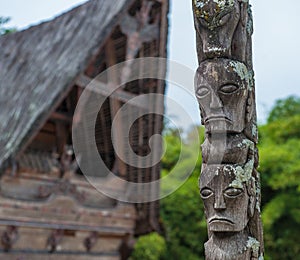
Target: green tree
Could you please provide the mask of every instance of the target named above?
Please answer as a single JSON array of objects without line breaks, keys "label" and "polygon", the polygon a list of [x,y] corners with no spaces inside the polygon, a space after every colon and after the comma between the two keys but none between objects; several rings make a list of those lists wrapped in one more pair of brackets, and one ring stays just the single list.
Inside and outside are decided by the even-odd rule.
[{"label": "green tree", "polygon": [[182,132],[172,128],[168,128],[164,130],[164,140],[165,154],[161,162],[162,169],[169,170],[173,168],[176,164],[179,158],[180,151],[181,147],[180,132]]},{"label": "green tree", "polygon": [[289,96],[288,98],[282,99],[277,100],[270,113],[268,119],[268,123],[269,123],[280,120],[284,120],[292,116],[300,114],[300,98],[295,96]]},{"label": "green tree", "polygon": [[300,226],[300,131],[300,99],[296,97],[287,97],[289,98],[277,101],[270,114],[267,124],[260,127],[260,141],[259,145],[260,155],[260,169],[262,180],[262,214],[264,225],[266,255],[266,259],[296,259],[300,254],[300,238],[299,234]]},{"label": "green tree", "polygon": [[132,260],[158,260],[165,254],[166,248],[166,243],[164,238],[158,234],[154,232],[144,236],[139,237],[134,247],[134,250],[131,257],[129,258]]},{"label": "green tree", "polygon": [[16,28],[8,28],[7,29],[6,24],[12,19],[8,17],[4,17],[0,16],[0,35],[2,35],[14,32],[16,31]]},{"label": "green tree", "polygon": [[[201,156],[199,156],[196,166],[188,180],[177,190],[169,196],[161,200],[161,216],[166,233],[167,249],[164,259],[175,259],[198,260],[204,259],[204,243],[207,239],[206,223],[203,210],[203,206],[199,194],[198,181],[201,165]],[[184,172],[187,167],[194,164],[194,155],[200,148],[195,140],[196,136],[189,134],[181,144],[179,133],[169,128],[165,133],[165,140],[167,144],[166,154],[162,160],[163,170],[164,174],[168,174],[172,169],[178,160],[181,150],[184,150],[185,157],[176,170]],[[200,139],[202,143],[204,133],[203,128],[199,128]],[[172,182],[170,186],[175,185]],[[169,187],[161,187],[163,189]]]}]

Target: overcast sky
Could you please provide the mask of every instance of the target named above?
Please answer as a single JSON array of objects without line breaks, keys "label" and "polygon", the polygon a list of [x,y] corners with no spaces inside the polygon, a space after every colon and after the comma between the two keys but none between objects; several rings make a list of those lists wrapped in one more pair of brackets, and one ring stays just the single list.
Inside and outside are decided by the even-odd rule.
[{"label": "overcast sky", "polygon": [[[268,112],[276,99],[281,98],[294,94],[299,96],[300,90],[300,39],[299,20],[300,0],[294,0],[250,0],[253,6],[254,22],[253,50],[254,54],[254,67],[256,75],[256,89],[258,113],[258,118],[260,122],[264,121]],[[170,32],[169,41],[169,58],[196,70],[197,66],[195,40],[191,8],[191,0],[171,0]],[[49,1],[37,0],[0,0],[0,16],[8,16],[12,18],[10,25],[15,26],[21,29],[33,24],[37,24],[42,20],[47,20],[64,12],[77,5],[87,0],[53,0]],[[189,96],[184,97],[174,86],[169,86],[167,94],[179,102],[184,104],[190,115],[199,123],[199,117],[198,106],[194,99]],[[186,124],[184,117],[180,118],[179,111],[176,118],[181,126],[185,126]],[[174,111],[169,112],[173,117]],[[192,86],[188,86],[192,91]]]}]

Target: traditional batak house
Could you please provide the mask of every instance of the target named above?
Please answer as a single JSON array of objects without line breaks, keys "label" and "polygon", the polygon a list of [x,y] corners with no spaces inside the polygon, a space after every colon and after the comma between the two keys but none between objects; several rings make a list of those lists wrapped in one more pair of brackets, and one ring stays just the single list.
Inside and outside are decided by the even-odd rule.
[{"label": "traditional batak house", "polygon": [[[72,125],[73,115],[80,95],[93,78],[110,66],[133,58],[146,57],[166,57],[169,5],[167,0],[92,0],[51,20],[25,30],[0,37],[0,165],[1,169],[0,190],[0,259],[126,259],[131,247],[132,237],[160,230],[158,201],[139,204],[124,203],[99,193],[83,176],[76,162],[72,145]],[[95,130],[95,137],[99,153],[107,167],[126,180],[133,182],[148,182],[159,178],[160,170],[159,164],[146,168],[133,167],[121,161],[115,153],[111,138],[111,126],[116,107],[120,107],[130,99],[142,94],[153,93],[164,94],[165,82],[154,79],[131,81],[105,101],[98,115]],[[149,137],[162,131],[162,116],[150,114],[141,117],[136,121],[130,131],[130,145],[137,155],[143,156],[149,153]],[[163,102],[155,100],[147,105],[163,107]],[[102,83],[102,88],[109,88],[109,84]]]}]

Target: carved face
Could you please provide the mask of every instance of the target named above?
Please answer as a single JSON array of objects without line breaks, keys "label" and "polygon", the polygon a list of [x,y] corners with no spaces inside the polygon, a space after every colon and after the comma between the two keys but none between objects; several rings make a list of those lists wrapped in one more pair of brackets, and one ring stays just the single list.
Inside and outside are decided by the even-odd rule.
[{"label": "carved face", "polygon": [[237,133],[241,133],[245,127],[245,114],[246,110],[248,93],[250,88],[248,71],[245,65],[239,62],[225,59],[216,59],[218,60],[206,61],[201,63],[197,71],[196,80],[196,96],[199,103],[202,116],[202,120],[208,133],[221,133],[226,132]]},{"label": "carved face", "polygon": [[224,57],[231,58],[231,53],[232,39],[237,26],[240,19],[240,6],[238,0],[193,0],[194,4],[195,20],[195,25],[201,39],[203,51],[205,58]]},{"label": "carved face", "polygon": [[238,232],[243,230],[247,226],[249,219],[248,211],[249,207],[250,199],[245,183],[238,187],[234,185],[236,180],[236,176],[230,165],[207,165],[203,164],[200,179],[200,193],[204,203],[205,213],[208,225],[208,229],[212,232]]}]

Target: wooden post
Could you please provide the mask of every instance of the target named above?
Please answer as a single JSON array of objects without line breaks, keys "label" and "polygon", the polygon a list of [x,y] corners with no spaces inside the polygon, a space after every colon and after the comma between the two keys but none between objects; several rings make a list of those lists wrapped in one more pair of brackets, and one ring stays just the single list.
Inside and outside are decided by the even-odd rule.
[{"label": "wooden post", "polygon": [[248,0],[192,0],[197,43],[197,50],[199,65],[195,80],[195,91],[199,104],[202,119],[206,132],[202,150],[203,161],[200,178],[200,193],[204,203],[205,215],[207,220],[209,241],[205,243],[205,254],[207,260],[232,260],[236,259],[245,260],[263,259],[263,236],[260,212],[260,177],[256,169],[258,165],[256,108],[255,103],[255,90],[252,57],[251,38],[253,30],[251,8]]},{"label": "wooden post", "polygon": [[[108,66],[113,66],[117,64],[117,57],[116,57],[114,44],[112,39],[111,38],[107,40],[106,49],[106,54]],[[124,144],[122,136],[122,122],[119,120],[116,122],[117,128],[115,129],[116,133],[113,137],[115,141],[113,143],[118,144],[120,150],[124,157]],[[117,154],[116,155],[115,166],[117,171],[120,176],[125,177],[126,175],[126,170],[127,166],[123,160],[119,158]],[[121,107],[121,103],[119,100],[115,99],[110,99],[110,102],[111,112],[113,120],[117,120],[114,118]],[[119,82],[118,76],[113,70],[110,76],[111,82],[107,83],[113,87],[118,86]]]}]

